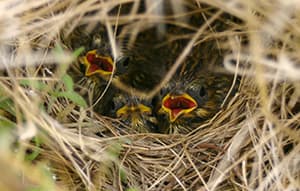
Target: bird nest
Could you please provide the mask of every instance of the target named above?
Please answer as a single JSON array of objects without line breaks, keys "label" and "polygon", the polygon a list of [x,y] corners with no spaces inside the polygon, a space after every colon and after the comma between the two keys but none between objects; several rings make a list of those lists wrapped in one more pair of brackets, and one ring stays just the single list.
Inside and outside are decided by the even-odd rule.
[{"label": "bird nest", "polygon": [[[13,2],[9,0],[1,2],[0,35],[1,45],[1,123],[3,127],[1,132],[0,163],[5,172],[0,176],[0,190],[23,190],[28,189],[51,190],[293,190],[300,189],[299,132],[299,73],[299,13],[300,4],[296,1],[273,1],[253,2],[240,0],[222,1],[183,0],[169,1],[166,7],[160,5],[161,1],[117,0],[104,1],[88,0],[41,1]],[[144,133],[134,132],[130,126],[115,118],[105,116],[93,110],[91,100],[80,95],[84,88],[78,89],[75,77],[69,74],[70,68],[77,62],[81,49],[71,50],[64,40],[82,23],[91,30],[99,23],[103,26],[108,35],[114,58],[118,57],[119,51],[114,39],[114,30],[116,26],[129,26],[139,22],[140,27],[150,23],[163,34],[166,17],[165,10],[171,10],[175,22],[182,27],[188,27],[187,21],[179,18],[183,14],[198,14],[205,22],[196,29],[194,35],[188,36],[189,42],[183,51],[177,55],[174,64],[164,76],[159,84],[146,94],[138,89],[133,96],[153,96],[170,80],[189,52],[197,42],[217,41],[218,49],[224,50],[222,65],[216,67],[215,72],[221,76],[225,73],[231,73],[238,90],[232,95],[228,95],[220,110],[187,133],[164,134],[148,132]],[[126,90],[128,86],[114,82],[110,77],[107,87],[114,86]],[[93,81],[85,90],[88,94],[96,88]],[[120,9],[132,4],[132,9],[122,14]],[[105,88],[101,93],[97,104],[105,104],[100,98],[105,95]],[[202,54],[215,54],[216,52],[205,49]],[[136,35],[140,32],[133,27],[131,34]],[[182,7],[188,7],[188,12]]]}]

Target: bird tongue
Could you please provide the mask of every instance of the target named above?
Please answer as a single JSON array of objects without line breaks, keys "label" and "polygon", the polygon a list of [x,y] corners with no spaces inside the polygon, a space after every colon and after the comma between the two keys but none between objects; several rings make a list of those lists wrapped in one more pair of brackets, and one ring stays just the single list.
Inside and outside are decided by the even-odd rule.
[{"label": "bird tongue", "polygon": [[183,109],[171,109],[171,114],[173,119],[177,117],[175,116],[178,116]]},{"label": "bird tongue", "polygon": [[86,57],[89,63],[90,63],[90,67],[89,68],[88,73],[93,73],[97,71],[97,70],[101,70],[107,72],[112,72],[113,70],[113,65],[109,58],[110,57],[99,57],[96,55],[92,53],[88,53]]},{"label": "bird tongue", "polygon": [[170,96],[169,98],[165,100],[163,104],[166,108],[170,109],[171,113],[171,119],[175,119],[174,120],[181,114],[186,112],[187,113],[194,109],[196,106],[197,108],[197,104],[192,98],[185,96],[176,96],[174,97]]}]

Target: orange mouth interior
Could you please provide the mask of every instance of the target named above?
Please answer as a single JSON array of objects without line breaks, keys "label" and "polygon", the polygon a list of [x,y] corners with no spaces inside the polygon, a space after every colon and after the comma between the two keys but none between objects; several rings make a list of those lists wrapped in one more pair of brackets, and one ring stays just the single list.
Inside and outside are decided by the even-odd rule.
[{"label": "orange mouth interior", "polygon": [[113,62],[111,58],[106,56],[99,56],[96,52],[96,50],[91,50],[93,51],[89,51],[86,55],[82,60],[82,61],[86,66],[86,73],[85,71],[86,76],[90,76],[94,74],[98,73],[101,75],[105,75],[112,74],[113,70]]},{"label": "orange mouth interior", "polygon": [[197,107],[197,103],[192,97],[187,94],[185,94],[178,96],[170,96],[168,93],[168,95],[164,97],[163,101],[162,108],[169,113],[170,121],[173,122],[181,115],[185,113],[188,113],[192,111]]}]

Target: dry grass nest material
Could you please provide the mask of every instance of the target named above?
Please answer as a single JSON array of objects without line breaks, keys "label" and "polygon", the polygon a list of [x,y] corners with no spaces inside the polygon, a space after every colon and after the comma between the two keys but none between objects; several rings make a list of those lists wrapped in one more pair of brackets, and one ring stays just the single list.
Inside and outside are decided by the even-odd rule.
[{"label": "dry grass nest material", "polygon": [[[74,59],[73,53],[58,46],[62,30],[71,32],[80,22],[91,23],[101,21],[112,34],[114,23],[125,24],[141,19],[154,20],[163,19],[163,15],[155,6],[155,1],[146,1],[146,14],[137,14],[134,10],[126,16],[120,17],[109,15],[109,10],[130,2],[138,3],[138,0],[118,1],[75,1],[71,0],[57,1],[46,0],[42,1],[13,2],[9,0],[0,2],[0,16],[1,64],[2,69],[1,82],[1,123],[3,127],[1,133],[0,164],[5,171],[0,177],[0,190],[24,190],[34,188],[42,190],[270,190],[300,190],[300,159],[299,100],[300,92],[299,75],[300,3],[296,1],[263,1],[259,2],[238,0],[224,1],[213,0],[208,2],[199,0],[182,1],[178,0],[172,3],[174,10],[180,10],[180,2],[193,4],[210,23],[212,19],[221,19],[224,14],[231,15],[226,22],[232,23],[232,27],[217,33],[210,28],[199,28],[200,39],[205,40],[204,34],[209,38],[222,38],[221,47],[228,51],[224,58],[224,69],[241,77],[239,91],[215,116],[188,134],[184,135],[154,134],[155,133],[132,134],[120,126],[115,119],[106,118],[81,107],[81,100],[58,93],[72,88],[72,83],[64,74]],[[204,7],[213,10],[215,14],[206,14]],[[85,16],[89,11],[94,11],[93,16]]]}]

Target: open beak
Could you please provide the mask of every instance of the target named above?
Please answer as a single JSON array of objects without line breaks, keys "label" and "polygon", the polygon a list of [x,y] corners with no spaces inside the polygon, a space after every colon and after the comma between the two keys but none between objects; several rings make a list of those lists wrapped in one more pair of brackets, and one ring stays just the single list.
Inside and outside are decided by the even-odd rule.
[{"label": "open beak", "polygon": [[136,105],[126,105],[117,110],[116,114],[118,118],[119,117],[126,116],[130,115],[134,113],[138,113],[142,114],[143,113],[147,114],[151,114],[152,111],[151,108],[142,104],[138,104]]},{"label": "open beak", "polygon": [[99,74],[102,76],[110,75],[112,74],[114,65],[112,60],[111,57],[107,56],[102,56],[98,55],[96,50],[92,50],[88,52],[87,51],[86,55],[80,58],[80,62],[84,64],[86,67],[85,74],[86,76],[90,76],[95,74]]},{"label": "open beak", "polygon": [[185,93],[184,94],[175,96],[168,94],[163,98],[162,103],[162,109],[168,113],[169,114],[169,118],[171,122],[174,122],[177,118],[183,114],[185,114],[189,113],[195,109],[197,108],[197,103],[192,97]]}]

